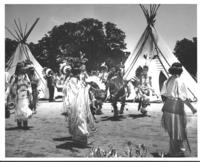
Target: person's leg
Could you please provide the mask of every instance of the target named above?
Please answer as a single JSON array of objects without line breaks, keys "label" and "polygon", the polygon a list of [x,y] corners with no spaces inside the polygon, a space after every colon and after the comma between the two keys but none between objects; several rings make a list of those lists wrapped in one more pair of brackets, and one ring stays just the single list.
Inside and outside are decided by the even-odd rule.
[{"label": "person's leg", "polygon": [[139,99],[138,108],[138,112],[141,108],[142,104],[142,97],[140,97]]},{"label": "person's leg", "polygon": [[182,142],[181,140],[171,139],[170,137],[170,141],[169,154],[171,157],[180,157],[184,156],[184,152],[183,152],[180,150]]},{"label": "person's leg", "polygon": [[123,99],[121,103],[121,104],[120,112],[118,113],[123,114],[125,105],[125,99]]},{"label": "person's leg", "polygon": [[25,129],[29,128],[28,127],[28,120],[24,120],[23,123],[24,130]]},{"label": "person's leg", "polygon": [[113,101],[112,104],[114,113],[114,117],[117,117],[118,115],[117,101]]},{"label": "person's leg", "polygon": [[170,139],[169,144],[169,150],[168,155],[171,157],[173,157],[175,152],[175,146],[174,141],[171,137]]},{"label": "person's leg", "polygon": [[95,110],[96,110],[93,103],[90,105],[90,107],[91,113],[93,117],[94,120],[96,120],[95,114]]},{"label": "person's leg", "polygon": [[147,110],[146,110],[148,105],[148,101],[145,97],[143,98],[142,98],[141,102],[141,106],[140,110],[143,115],[147,115]]},{"label": "person's leg", "polygon": [[34,88],[33,91],[33,110],[36,111],[36,107],[37,99],[37,89]]},{"label": "person's leg", "polygon": [[51,88],[52,87],[48,86],[49,96],[49,101],[50,103],[51,95]]},{"label": "person's leg", "polygon": [[177,156],[181,157],[185,157],[185,152],[186,150],[184,146],[183,140],[177,140]]},{"label": "person's leg", "polygon": [[49,88],[49,100],[50,102],[53,101],[54,97],[54,88],[55,87],[51,86]]},{"label": "person's leg", "polygon": [[102,109],[102,103],[99,103],[97,104],[98,108],[96,112],[96,114],[100,115],[103,114]]},{"label": "person's leg", "polygon": [[17,124],[18,128],[22,128],[22,122],[21,121],[17,119]]},{"label": "person's leg", "polygon": [[54,100],[54,93],[55,89],[53,85],[52,87],[52,100]]}]

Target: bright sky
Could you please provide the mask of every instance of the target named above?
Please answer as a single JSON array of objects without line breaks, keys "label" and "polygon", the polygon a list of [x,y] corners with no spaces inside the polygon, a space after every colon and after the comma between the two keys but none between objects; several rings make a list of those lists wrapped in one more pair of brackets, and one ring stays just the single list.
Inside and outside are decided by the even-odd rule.
[{"label": "bright sky", "polygon": [[[132,51],[144,30],[146,26],[146,20],[140,7],[136,4],[78,4],[74,5],[70,4],[54,5],[56,4],[48,5],[47,4],[41,5],[16,5],[5,5],[5,25],[13,31],[14,25],[14,19],[20,18],[24,28],[26,23],[28,23],[28,26],[32,25],[36,18],[39,17],[40,19],[38,23],[32,32],[27,41],[36,43],[49,31],[53,28],[53,26],[62,24],[65,22],[76,22],[81,20],[84,18],[94,18],[99,20],[105,23],[109,21],[115,24],[126,33],[126,40],[128,51]],[[185,38],[191,39],[197,36],[197,5],[193,4],[183,4],[185,5],[177,4],[162,4],[159,9],[157,15],[156,22],[156,26],[157,30],[168,45],[173,51],[176,41]],[[6,37],[13,38],[6,30]]]}]

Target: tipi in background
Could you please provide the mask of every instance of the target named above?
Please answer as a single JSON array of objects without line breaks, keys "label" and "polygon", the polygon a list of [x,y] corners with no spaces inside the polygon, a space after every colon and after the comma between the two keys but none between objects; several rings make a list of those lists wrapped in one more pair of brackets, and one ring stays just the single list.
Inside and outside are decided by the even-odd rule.
[{"label": "tipi in background", "polygon": [[[140,5],[141,8],[146,18],[147,22],[147,26],[144,32],[140,38],[132,54],[130,54],[130,55],[125,62],[125,72],[124,79],[127,80],[131,79],[135,76],[135,72],[138,67],[141,66],[147,65],[149,68],[149,73],[152,77],[152,86],[156,93],[160,95],[160,90],[162,86],[164,80],[169,77],[168,70],[171,65],[175,62],[179,62],[178,60],[172,52],[167,46],[158,33],[154,25],[156,20],[155,18],[157,13],[157,11],[160,5],[150,5],[150,9],[149,10],[144,7],[144,5]],[[197,83],[193,77],[189,74],[187,70],[183,67],[183,72],[181,76],[182,79],[184,80],[188,87],[189,96],[190,100],[195,101],[197,101],[198,92],[198,88]]]},{"label": "tipi in background", "polygon": [[26,25],[24,32],[22,29],[20,21],[19,21],[18,25],[16,21],[17,20],[14,20],[16,28],[15,31],[16,35],[7,28],[8,32],[13,36],[18,43],[18,45],[15,52],[13,54],[9,60],[6,64],[6,72],[8,72],[10,77],[11,76],[15,73],[16,66],[18,62],[23,62],[21,61],[29,60],[33,63],[35,70],[35,72],[40,82],[39,85],[38,89],[39,91],[39,98],[45,98],[45,99],[49,97],[49,94],[46,81],[44,78],[42,73],[43,69],[43,68],[34,57],[31,52],[27,44],[26,45],[26,41],[33,29],[37,23],[39,19],[38,17],[27,33],[26,31],[27,27]]}]

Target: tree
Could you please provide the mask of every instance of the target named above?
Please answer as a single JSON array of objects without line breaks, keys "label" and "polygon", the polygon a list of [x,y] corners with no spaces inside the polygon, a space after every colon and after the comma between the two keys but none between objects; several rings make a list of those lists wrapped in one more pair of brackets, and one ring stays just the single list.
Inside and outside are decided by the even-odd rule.
[{"label": "tree", "polygon": [[17,41],[9,39],[10,38],[6,38],[5,41],[5,61],[7,62],[15,51],[17,47],[18,43]]},{"label": "tree", "polygon": [[124,32],[121,29],[117,28],[116,24],[109,22],[108,21],[105,25],[106,41],[106,51],[108,55],[114,62],[114,64],[118,63],[122,61],[123,62],[125,57],[127,53],[128,52],[124,52],[124,51],[126,48],[125,38],[126,36]]},{"label": "tree", "polygon": [[[89,71],[93,70],[98,69],[100,64],[105,61],[109,59],[113,61],[112,65],[117,65],[126,58],[129,53],[124,51],[126,48],[125,37],[125,33],[121,29],[117,28],[117,25],[110,22],[104,23],[96,19],[90,18],[85,18],[80,21],[75,23],[71,22],[67,22],[59,26],[55,26],[46,34],[35,44],[31,42],[29,45],[29,47],[34,56],[39,62],[43,67],[48,67],[58,72],[59,64],[61,60],[79,56],[80,53],[84,53],[87,60],[86,66]],[[6,56],[10,56],[11,51],[17,48],[11,40],[7,40],[7,50],[10,50]]]},{"label": "tree", "polygon": [[70,57],[75,57],[79,56],[80,52],[84,53],[86,58],[88,59],[87,66],[88,71],[92,70],[97,69],[100,64],[109,58],[115,60],[119,63],[125,56],[129,52],[123,52],[126,48],[125,39],[125,33],[121,30],[115,24],[108,22],[105,24],[97,19],[89,18],[85,18],[80,21],[75,23],[67,22],[59,26],[54,26],[53,29],[48,32],[42,39],[38,41],[38,44],[31,44],[31,50],[34,55],[38,58],[40,63],[44,66],[50,67],[55,71],[57,71],[60,60],[69,58]]},{"label": "tree", "polygon": [[84,53],[85,53],[86,58],[88,59],[87,66],[88,70],[95,69],[98,62],[104,59],[105,57],[104,49],[105,45],[105,36],[103,28],[103,23],[100,21],[96,19],[91,19],[93,18],[87,19],[86,18],[77,23],[79,24],[78,25],[79,37],[80,42],[79,47],[80,47],[79,50]]},{"label": "tree", "polygon": [[174,53],[176,56],[186,69],[187,69],[194,79],[196,79],[197,75],[197,38],[195,37],[194,36],[193,40],[189,40],[185,38],[180,41],[177,41],[174,49]]}]

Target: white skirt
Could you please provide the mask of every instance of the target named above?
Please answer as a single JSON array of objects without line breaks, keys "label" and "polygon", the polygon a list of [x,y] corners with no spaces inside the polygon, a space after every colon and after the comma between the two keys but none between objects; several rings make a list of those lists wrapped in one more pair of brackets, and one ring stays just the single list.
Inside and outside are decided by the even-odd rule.
[{"label": "white skirt", "polygon": [[27,119],[31,117],[33,113],[31,109],[29,107],[29,102],[28,98],[24,98],[22,99],[18,99],[15,110],[15,120],[29,120]]}]

